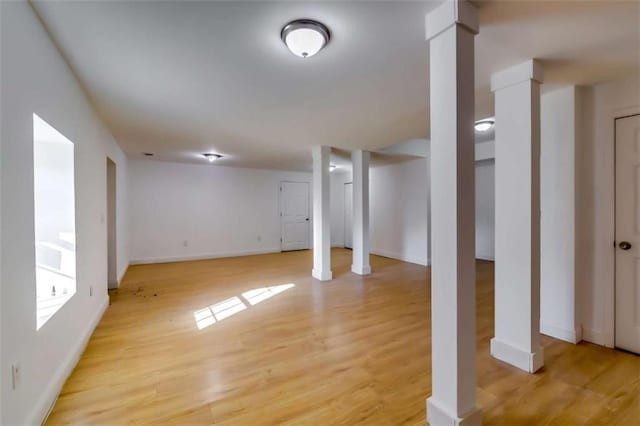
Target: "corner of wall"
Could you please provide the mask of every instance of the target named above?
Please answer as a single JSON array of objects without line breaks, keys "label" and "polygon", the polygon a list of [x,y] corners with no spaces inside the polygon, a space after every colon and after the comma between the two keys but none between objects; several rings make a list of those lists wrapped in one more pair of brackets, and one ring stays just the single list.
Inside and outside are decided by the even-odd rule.
[{"label": "corner of wall", "polygon": [[127,264],[125,266],[122,270],[118,272],[117,283],[117,288],[119,288],[131,264],[132,263],[128,260]]},{"label": "corner of wall", "polygon": [[574,329],[570,329],[546,322],[541,321],[540,328],[540,332],[545,335],[565,341],[571,343],[576,344],[580,342],[583,338],[582,326],[577,325]]}]

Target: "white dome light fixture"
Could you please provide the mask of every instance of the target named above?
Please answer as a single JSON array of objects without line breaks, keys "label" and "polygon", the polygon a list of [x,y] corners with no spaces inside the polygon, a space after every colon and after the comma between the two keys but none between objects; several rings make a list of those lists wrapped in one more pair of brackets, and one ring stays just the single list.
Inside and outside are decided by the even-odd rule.
[{"label": "white dome light fixture", "polygon": [[330,33],[328,28],[320,22],[308,19],[299,19],[291,22],[284,26],[281,31],[281,39],[288,48],[294,55],[304,58],[308,58],[317,54],[320,50],[326,46],[330,39]]},{"label": "white dome light fixture", "polygon": [[481,120],[475,122],[475,130],[478,132],[482,133],[486,132],[490,130],[494,127],[496,121],[492,118],[489,119],[485,119]]},{"label": "white dome light fixture", "polygon": [[204,157],[211,163],[223,157],[219,154],[210,153],[204,153],[203,156]]}]

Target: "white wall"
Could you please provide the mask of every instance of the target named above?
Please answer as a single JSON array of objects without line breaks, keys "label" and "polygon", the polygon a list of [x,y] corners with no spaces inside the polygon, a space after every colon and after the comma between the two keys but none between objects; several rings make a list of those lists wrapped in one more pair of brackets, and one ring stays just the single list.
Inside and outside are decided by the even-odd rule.
[{"label": "white wall", "polygon": [[331,219],[331,231],[332,247],[344,247],[345,243],[345,206],[344,202],[345,198],[344,187],[345,183],[352,182],[352,176],[351,171],[343,171],[339,172],[335,171],[331,173],[330,180],[330,197]]},{"label": "white wall", "polygon": [[[370,217],[372,253],[424,265],[430,264],[429,249],[429,194],[428,159],[416,159],[411,161],[370,168]],[[494,260],[494,162],[492,158],[476,162],[476,256],[481,259]],[[331,181],[332,246],[344,247],[344,182],[351,182],[351,173],[332,173]]]},{"label": "white wall", "polygon": [[582,104],[582,118],[585,124],[581,130],[580,147],[578,154],[577,178],[578,192],[576,203],[578,235],[578,249],[579,281],[583,291],[580,297],[583,321],[583,336],[585,340],[609,346],[614,346],[614,286],[615,252],[613,247],[615,222],[614,175],[615,142],[614,137],[614,118],[627,115],[640,113],[640,74],[630,79],[599,84],[584,92]]},{"label": "white wall", "polygon": [[576,88],[570,87],[546,94],[542,98],[541,205],[542,212],[541,221],[541,330],[547,334],[569,341],[585,340],[607,346],[614,346],[615,284],[615,250],[613,246],[615,223],[614,175],[615,163],[614,117],[640,113],[640,76],[630,79],[603,83],[590,87]]},{"label": "white wall", "polygon": [[311,182],[311,174],[304,173],[223,167],[209,164],[199,165],[184,164],[145,160],[129,160],[129,170],[130,246],[132,263],[144,263],[245,255],[280,251],[279,181]]},{"label": "white wall", "polygon": [[429,176],[427,159],[422,158],[402,163],[372,168],[370,172],[370,210],[371,252],[377,254],[419,264],[425,265],[429,263],[428,206]]},{"label": "white wall", "polygon": [[494,159],[486,159],[488,160],[476,161],[476,173],[475,177],[476,197],[476,258],[487,260],[494,260],[495,222],[495,163]]},{"label": "white wall", "polygon": [[[1,14],[0,32],[2,126],[1,130],[2,150],[1,178],[2,210],[2,269],[1,273],[2,293],[2,356],[0,368],[2,393],[2,424],[40,424],[76,361],[87,339],[108,303],[107,291],[106,206],[106,155],[110,154],[119,167],[123,167],[123,154],[95,114],[80,87],[38,20],[27,2],[0,2]],[[76,172],[77,293],[36,333],[36,304],[34,256],[33,164],[32,113],[37,114],[75,143]],[[17,389],[11,390],[10,365],[16,362],[20,363],[22,377]],[[123,248],[123,264],[129,263]],[[93,297],[89,296],[89,287],[93,285]]]},{"label": "white wall", "polygon": [[576,241],[577,237],[575,199],[576,201],[576,148],[580,143],[577,130],[580,125],[578,90],[574,85],[545,94],[541,100],[541,155],[540,166],[541,192],[541,326],[541,333],[574,343],[582,339],[577,299],[578,293],[576,275]]}]

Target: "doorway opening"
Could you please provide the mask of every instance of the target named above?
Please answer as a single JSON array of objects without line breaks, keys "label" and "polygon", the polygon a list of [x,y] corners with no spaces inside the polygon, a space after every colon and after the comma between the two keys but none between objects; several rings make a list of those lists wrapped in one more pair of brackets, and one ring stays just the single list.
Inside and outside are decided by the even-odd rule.
[{"label": "doorway opening", "polygon": [[345,226],[344,233],[344,247],[349,249],[353,249],[353,195],[353,187],[352,182],[348,182],[344,184],[344,199],[345,213],[344,222]]},{"label": "doorway opening", "polygon": [[117,257],[116,207],[117,200],[116,193],[116,177],[117,169],[114,161],[107,157],[106,159],[107,195],[107,236],[108,268],[108,289],[118,288]]}]

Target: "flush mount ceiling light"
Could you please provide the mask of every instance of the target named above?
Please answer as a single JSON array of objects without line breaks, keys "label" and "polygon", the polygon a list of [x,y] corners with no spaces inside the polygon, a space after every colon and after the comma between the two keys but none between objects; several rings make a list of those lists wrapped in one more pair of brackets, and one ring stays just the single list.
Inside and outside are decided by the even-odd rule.
[{"label": "flush mount ceiling light", "polygon": [[219,154],[208,153],[204,153],[203,156],[211,163],[223,157]]},{"label": "flush mount ceiling light", "polygon": [[486,132],[490,130],[494,127],[495,121],[494,119],[484,119],[475,122],[475,130],[478,132]]},{"label": "flush mount ceiling light", "polygon": [[281,39],[292,53],[299,57],[306,58],[313,56],[319,52],[330,40],[330,33],[327,27],[323,23],[308,19],[299,19],[291,22],[284,26],[281,31]]}]

